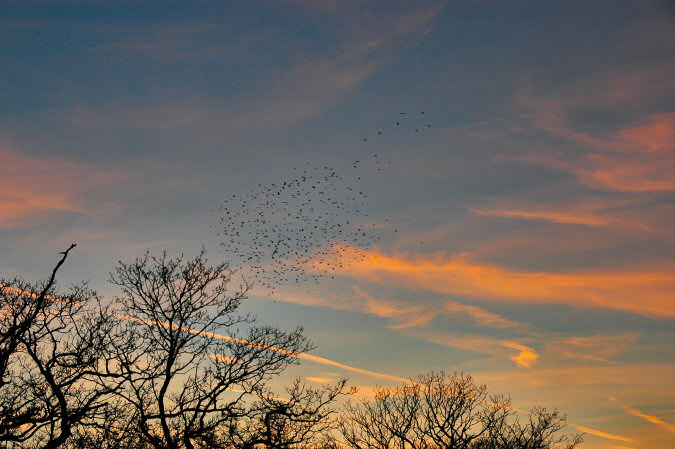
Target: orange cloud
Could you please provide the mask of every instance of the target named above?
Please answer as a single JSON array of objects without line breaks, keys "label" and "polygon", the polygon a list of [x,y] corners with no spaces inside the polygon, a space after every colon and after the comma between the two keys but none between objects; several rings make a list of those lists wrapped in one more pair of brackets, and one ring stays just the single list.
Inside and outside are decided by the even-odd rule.
[{"label": "orange cloud", "polygon": [[570,423],[571,426],[582,432],[593,435],[608,439],[627,442],[631,442],[634,441],[630,438],[601,431],[583,426]]},{"label": "orange cloud", "polygon": [[[642,418],[647,421],[657,425],[675,434],[675,426],[668,423],[657,417],[650,415],[648,415],[634,408],[624,405],[623,404],[622,408],[625,412],[631,415]],[[609,400],[619,402],[618,398],[611,396],[606,396]]]},{"label": "orange cloud", "polygon": [[53,158],[34,158],[25,156],[0,146],[0,164],[4,168],[0,180],[0,227],[24,226],[52,213],[61,212],[88,213],[91,209],[82,196],[92,188],[104,185],[118,179],[120,176],[93,169],[87,166]]},{"label": "orange cloud", "polygon": [[[406,254],[387,255],[377,250],[361,252],[363,260],[357,264],[342,264],[341,274],[388,285],[427,290],[481,300],[502,301],[533,304],[548,303],[567,304],[578,308],[601,307],[627,311],[644,315],[671,318],[675,317],[675,303],[672,298],[675,287],[675,269],[671,267],[650,271],[603,271],[599,270],[564,273],[518,271],[493,265],[471,261],[466,253],[449,257],[443,253],[421,256],[410,256]],[[345,248],[342,257],[350,257],[351,248]]]},{"label": "orange cloud", "polygon": [[319,383],[322,384],[326,384],[331,382],[335,379],[331,378],[319,377],[306,376],[305,379],[311,382]]},{"label": "orange cloud", "polygon": [[492,216],[506,218],[512,218],[527,219],[547,221],[555,223],[568,224],[577,224],[594,227],[606,226],[609,222],[607,219],[590,214],[569,213],[564,211],[546,210],[505,209],[470,209],[475,213],[486,216]]},{"label": "orange cloud", "polygon": [[670,424],[657,417],[645,414],[638,410],[627,406],[623,406],[624,411],[629,414],[638,417],[645,419],[647,421],[657,425],[669,431],[670,432],[675,433],[675,425]]},{"label": "orange cloud", "polygon": [[[432,343],[494,356],[498,359],[502,360],[507,357],[520,367],[527,368],[536,363],[540,355],[532,348],[519,343],[505,340],[496,339],[491,337],[476,335],[458,335],[426,330],[416,330],[410,334]],[[513,355],[513,349],[518,353]]]},{"label": "orange cloud", "polygon": [[519,355],[508,357],[513,361],[519,366],[522,367],[527,368],[535,364],[539,356],[535,350],[527,346],[512,342],[500,342],[501,345],[519,351]]},{"label": "orange cloud", "polygon": [[[218,354],[208,354],[208,357],[215,360],[220,361],[231,364],[237,362],[232,358],[224,355]],[[238,362],[236,363],[240,363],[242,362]]]},{"label": "orange cloud", "polygon": [[390,327],[395,328],[406,328],[416,326],[423,326],[428,325],[430,321],[438,315],[440,312],[424,305],[411,305],[398,301],[378,299],[358,288],[354,286],[354,291],[363,301],[363,312],[390,319],[398,323]]}]

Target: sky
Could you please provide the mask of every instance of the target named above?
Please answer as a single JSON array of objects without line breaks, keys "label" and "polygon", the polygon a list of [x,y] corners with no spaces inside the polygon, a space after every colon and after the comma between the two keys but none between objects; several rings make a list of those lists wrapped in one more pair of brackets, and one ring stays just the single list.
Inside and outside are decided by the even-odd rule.
[{"label": "sky", "polygon": [[317,385],[345,375],[365,393],[429,371],[467,372],[494,392],[511,394],[515,408],[556,407],[567,414],[571,431],[586,431],[583,447],[591,449],[650,449],[675,447],[675,56],[675,6],[665,1],[569,1],[361,2],[345,0],[228,2],[44,1],[6,0],[0,8],[0,276],[44,279],[72,241],[78,243],[60,274],[61,285],[84,280],[108,299],[117,293],[107,280],[117,260],[129,261],[145,252],[196,255],[203,246],[213,264],[226,261],[250,275],[250,263],[224,242],[228,204],[307,173],[315,177],[336,172],[332,198],[341,201],[358,191],[357,208],[344,214],[333,208],[332,224],[368,231],[369,240],[316,238],[306,250],[322,254],[331,275],[306,262],[298,282],[278,282],[274,291],[255,286],[244,307],[265,322],[289,329],[301,324],[316,347],[293,373]]}]

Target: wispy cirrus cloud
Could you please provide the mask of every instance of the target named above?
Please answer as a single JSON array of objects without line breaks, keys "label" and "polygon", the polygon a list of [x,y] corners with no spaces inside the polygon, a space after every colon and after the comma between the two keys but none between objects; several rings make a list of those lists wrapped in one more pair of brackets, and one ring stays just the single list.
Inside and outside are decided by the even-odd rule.
[{"label": "wispy cirrus cloud", "polygon": [[275,294],[276,298],[283,301],[302,305],[327,307],[342,310],[346,310],[364,313],[386,319],[390,321],[389,328],[394,329],[422,328],[430,326],[431,322],[436,318],[444,316],[455,316],[469,318],[475,325],[497,329],[514,329],[526,327],[524,323],[511,320],[488,310],[477,306],[446,299],[438,299],[427,301],[418,301],[411,303],[406,301],[376,296],[356,286],[352,286],[352,295],[337,297],[327,292],[314,295],[310,295],[292,291],[286,292],[282,289]]},{"label": "wispy cirrus cloud", "polygon": [[570,423],[571,426],[582,432],[603,438],[608,439],[619,441],[630,442],[634,441],[631,438],[619,435],[601,431],[587,427],[575,424]]},{"label": "wispy cirrus cloud", "polygon": [[552,210],[532,208],[532,209],[517,208],[513,209],[496,208],[484,209],[476,209],[472,208],[471,211],[479,215],[506,218],[511,218],[546,221],[554,223],[567,224],[575,224],[593,227],[600,227],[608,225],[609,221],[608,219],[591,214],[587,214],[576,212],[571,212],[560,210]]},{"label": "wispy cirrus cloud", "polygon": [[[621,407],[627,414],[641,418],[666,430],[672,433],[675,433],[675,425],[670,424],[666,422],[662,419],[655,416],[644,413],[641,411],[632,407],[625,405],[621,405]],[[606,397],[612,401],[619,402],[618,398],[611,396]]]},{"label": "wispy cirrus cloud", "polygon": [[[180,93],[160,95],[141,105],[132,105],[119,101],[102,108],[80,103],[65,111],[63,115],[68,125],[86,129],[115,129],[161,131],[181,129],[191,133],[227,135],[252,132],[297,124],[349,99],[363,82],[382,68],[405,46],[425,35],[435,26],[434,19],[442,9],[442,3],[378,15],[361,14],[352,21],[345,22],[346,31],[338,34],[338,48],[316,55],[306,55],[298,50],[293,59],[278,69],[278,75],[262,86],[251,86],[245,105],[216,103],[204,94],[185,96]],[[219,27],[206,21],[190,25],[174,25],[170,30],[162,29],[96,46],[92,51],[112,51],[143,57],[150,53],[161,59],[179,57],[203,62],[226,53],[252,53],[251,48],[260,43],[259,33],[255,36],[239,36],[234,40],[243,44],[212,47],[212,43],[202,39]]]},{"label": "wispy cirrus cloud", "polygon": [[[583,195],[579,197],[562,201],[558,199],[545,198],[536,200],[504,200],[496,204],[469,208],[476,216],[507,219],[536,221],[562,225],[584,226],[590,229],[605,229],[615,232],[629,231],[635,236],[649,236],[653,238],[661,238],[672,241],[675,237],[672,226],[668,225],[674,208],[659,199],[659,195],[654,192],[626,198],[609,198],[593,195]],[[565,247],[571,250],[573,246],[566,242]]]},{"label": "wispy cirrus cloud", "polygon": [[[117,183],[125,175],[97,169],[87,165],[70,162],[62,159],[29,157],[0,145],[0,164],[3,168],[0,177],[0,227],[24,226],[45,219],[57,213],[98,214],[101,210],[92,198],[86,197],[90,190]],[[113,205],[107,203],[107,208]]]},{"label": "wispy cirrus cloud", "polygon": [[474,305],[461,303],[453,301],[445,301],[442,305],[442,309],[449,313],[466,315],[473,319],[477,325],[501,329],[513,329],[522,328],[526,325],[520,322],[514,321],[506,318],[500,315]]},{"label": "wispy cirrus cloud", "polygon": [[[534,272],[513,270],[505,267],[474,261],[465,253],[448,256],[444,253],[422,255],[394,254],[390,255],[378,250],[365,251],[360,264],[343,265],[340,274],[380,284],[427,290],[481,300],[534,304],[557,303],[580,308],[600,307],[665,318],[675,318],[675,307],[671,299],[675,286],[674,270],[665,267],[659,270],[646,271],[614,270],[590,270],[574,272]],[[344,254],[348,254],[351,248],[345,248]]]},{"label": "wispy cirrus cloud", "polygon": [[675,138],[675,113],[652,115],[645,120],[625,128],[610,137],[597,137],[582,133],[547,129],[555,134],[591,148],[591,151],[584,153],[575,160],[564,159],[556,156],[535,154],[517,157],[521,160],[539,164],[575,174],[580,182],[596,190],[624,192],[647,192],[670,191],[675,190],[675,148],[672,144]]},{"label": "wispy cirrus cloud", "polygon": [[322,377],[306,376],[305,379],[311,382],[323,384],[327,384],[332,382],[336,379],[332,378]]},{"label": "wispy cirrus cloud", "polygon": [[[529,92],[520,96],[519,103],[532,111],[525,115],[539,129],[553,136],[575,144],[579,154],[572,152],[552,154],[531,154],[517,158],[574,174],[581,183],[595,190],[618,192],[654,192],[671,191],[675,188],[675,113],[658,106],[660,99],[673,93],[672,80],[675,70],[672,64],[624,73],[603,73],[589,79],[578,80],[557,90],[554,94]],[[628,116],[626,111],[635,111]]]},{"label": "wispy cirrus cloud", "polygon": [[488,336],[476,334],[458,334],[426,329],[410,330],[411,334],[428,342],[452,348],[456,348],[481,354],[489,355],[501,364],[507,359],[513,361],[518,368],[529,368],[536,364],[539,358],[539,354],[537,350],[520,342],[496,338]]},{"label": "wispy cirrus cloud", "polygon": [[649,415],[631,407],[623,406],[622,408],[629,414],[643,419],[647,421],[657,425],[667,430],[672,433],[675,433],[675,425],[670,424],[655,416]]},{"label": "wispy cirrus cloud", "polygon": [[636,332],[626,332],[617,334],[599,334],[587,336],[559,337],[555,337],[549,340],[547,344],[547,352],[561,355],[568,359],[575,359],[584,361],[608,363],[615,363],[611,359],[627,350],[640,338],[640,334]]}]

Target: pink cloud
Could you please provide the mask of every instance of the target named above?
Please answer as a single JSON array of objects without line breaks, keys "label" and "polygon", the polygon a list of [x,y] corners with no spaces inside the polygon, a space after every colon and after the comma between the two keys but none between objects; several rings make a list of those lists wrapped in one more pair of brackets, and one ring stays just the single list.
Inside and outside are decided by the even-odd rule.
[{"label": "pink cloud", "polygon": [[[575,143],[587,152],[580,155],[558,153],[554,155],[530,155],[525,159],[575,174],[580,182],[594,189],[606,191],[635,192],[670,191],[675,188],[675,113],[645,112],[631,123],[617,127],[607,126],[591,131],[572,124],[570,120],[576,110],[589,108],[601,112],[633,110],[637,114],[648,109],[649,105],[657,105],[661,98],[672,93],[672,81],[675,68],[670,64],[663,67],[618,74],[610,72],[579,80],[559,87],[555,94],[530,92],[519,97],[520,103],[532,112],[525,115],[536,127],[553,136]],[[651,111],[659,110],[654,106]]]},{"label": "pink cloud", "polygon": [[84,214],[93,212],[94,207],[85,197],[90,190],[119,180],[119,175],[98,170],[82,164],[78,164],[55,158],[39,158],[29,157],[0,146],[0,163],[3,169],[0,179],[0,227],[26,226],[39,220],[44,220],[54,213],[65,212]]},{"label": "pink cloud", "polygon": [[521,157],[519,159],[545,165],[563,171],[571,172],[577,176],[580,182],[596,190],[630,192],[670,191],[675,189],[675,114],[654,114],[645,121],[620,130],[609,137],[602,138],[570,130],[561,117],[547,118],[545,113],[535,121],[541,126],[554,134],[585,146],[591,150],[572,161],[549,155],[532,155]]},{"label": "pink cloud", "polygon": [[471,211],[480,215],[507,218],[515,218],[546,221],[563,224],[578,224],[593,227],[599,227],[606,226],[609,222],[607,219],[593,214],[588,214],[576,212],[570,212],[563,210],[539,209],[504,209],[497,208],[495,209],[471,209]]},{"label": "pink cloud", "polygon": [[[542,202],[522,201],[503,201],[498,204],[469,209],[475,214],[486,217],[507,218],[545,222],[563,225],[577,225],[589,228],[604,228],[615,232],[636,231],[642,235],[646,232],[660,238],[673,240],[675,236],[674,230],[670,223],[674,208],[666,204],[658,205],[653,204],[658,200],[658,192],[625,198],[610,198],[592,195],[573,200],[548,199]],[[574,241],[567,241],[558,251],[568,251],[579,246],[587,250],[589,242],[579,242],[577,246]],[[563,234],[558,234],[555,240],[547,242],[546,246],[563,242]],[[530,234],[522,243],[526,244],[535,237]],[[515,243],[516,236],[510,236],[511,244]],[[579,239],[580,233],[574,232],[575,239]],[[536,246],[542,249],[542,242],[537,242]]]}]

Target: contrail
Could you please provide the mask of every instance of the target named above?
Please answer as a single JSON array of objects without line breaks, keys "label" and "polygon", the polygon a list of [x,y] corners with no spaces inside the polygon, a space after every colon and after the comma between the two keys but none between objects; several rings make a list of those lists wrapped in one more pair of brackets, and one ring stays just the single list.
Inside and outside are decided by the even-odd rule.
[{"label": "contrail", "polygon": [[[180,328],[182,331],[205,336],[215,339],[225,340],[273,351],[292,356],[299,359],[340,368],[344,370],[358,373],[382,379],[398,382],[410,382],[410,379],[355,367],[318,356],[302,353],[295,352],[284,349],[266,345],[226,335],[203,331],[199,331],[188,328]],[[169,323],[149,321],[118,314],[113,315],[118,318],[150,325],[159,326],[169,328]],[[175,328],[179,328],[176,324],[171,326]]]},{"label": "contrail", "polygon": [[634,441],[630,438],[618,435],[608,433],[597,430],[572,423],[567,423],[571,426],[582,432],[587,433],[604,438],[609,439],[620,441],[629,442]]}]

